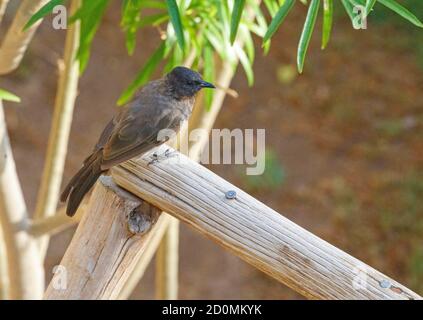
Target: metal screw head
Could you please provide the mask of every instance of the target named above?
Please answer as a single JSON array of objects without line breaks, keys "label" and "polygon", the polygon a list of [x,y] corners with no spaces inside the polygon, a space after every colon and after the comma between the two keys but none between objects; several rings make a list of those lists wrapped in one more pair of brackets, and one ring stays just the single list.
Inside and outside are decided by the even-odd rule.
[{"label": "metal screw head", "polygon": [[389,281],[385,279],[385,280],[380,281],[380,283],[379,283],[382,288],[389,288],[391,285]]},{"label": "metal screw head", "polygon": [[236,192],[232,190],[230,190],[226,192],[225,195],[226,199],[235,199],[236,197]]}]

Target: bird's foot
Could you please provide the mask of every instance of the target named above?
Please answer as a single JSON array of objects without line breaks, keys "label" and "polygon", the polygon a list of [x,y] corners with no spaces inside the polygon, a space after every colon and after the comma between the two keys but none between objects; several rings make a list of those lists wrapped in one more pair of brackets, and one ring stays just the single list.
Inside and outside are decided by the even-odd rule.
[{"label": "bird's foot", "polygon": [[160,155],[156,152],[155,151],[152,155],[152,159],[148,162],[148,166],[163,160],[173,157],[177,155],[176,151],[171,151],[171,149],[167,148],[164,153]]},{"label": "bird's foot", "polygon": [[176,150],[172,150],[168,148],[168,149],[165,150],[164,155],[167,158],[169,158],[177,156],[177,152]]}]

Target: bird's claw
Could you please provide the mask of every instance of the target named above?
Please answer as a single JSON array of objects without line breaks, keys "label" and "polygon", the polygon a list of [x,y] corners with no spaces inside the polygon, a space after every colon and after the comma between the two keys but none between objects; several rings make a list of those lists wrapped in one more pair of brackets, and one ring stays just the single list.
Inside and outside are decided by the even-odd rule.
[{"label": "bird's claw", "polygon": [[152,159],[148,162],[147,166],[151,165],[152,164],[160,161],[161,160],[167,159],[171,157],[175,154],[175,151],[171,151],[171,149],[167,148],[164,153],[160,156],[155,151],[152,155]]}]

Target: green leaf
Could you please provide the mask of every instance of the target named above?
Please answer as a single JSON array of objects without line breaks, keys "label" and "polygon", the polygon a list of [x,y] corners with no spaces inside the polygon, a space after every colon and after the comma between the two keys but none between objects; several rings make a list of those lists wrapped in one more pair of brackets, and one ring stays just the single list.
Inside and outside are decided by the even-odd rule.
[{"label": "green leaf", "polygon": [[47,15],[51,13],[55,6],[63,4],[64,0],[50,0],[34,14],[31,17],[25,25],[22,31],[26,31],[38,21],[42,19]]},{"label": "green leaf", "polygon": [[82,0],[81,6],[79,8],[69,19],[69,22],[72,23],[83,18],[89,17],[89,16],[97,7],[102,0],[91,1],[87,0]]},{"label": "green leaf", "polygon": [[136,34],[138,30],[139,26],[141,8],[142,0],[125,0],[123,2],[122,9],[121,26],[125,33],[125,42],[127,50],[129,55],[132,55],[135,49],[136,43]]},{"label": "green leaf", "polygon": [[285,1],[276,14],[273,18],[265,35],[264,36],[263,42],[265,43],[266,42],[272,37],[286,17],[292,8],[295,3],[295,0],[285,0]]},{"label": "green leaf", "polygon": [[[353,28],[358,29],[362,29],[361,23],[364,18],[361,10],[364,6],[364,9],[367,4],[366,0],[341,0],[344,7],[351,21]],[[368,14],[368,12],[367,11],[366,14],[366,18]]]},{"label": "green leaf", "polygon": [[[163,72],[166,73],[170,72],[174,67],[178,66],[183,64],[183,55],[182,51],[179,46],[175,46],[176,42],[174,42],[169,52],[170,57],[169,57],[168,61],[165,66]],[[166,43],[166,48],[164,53],[164,57],[166,57],[167,44]]]},{"label": "green leaf", "polygon": [[153,0],[142,0],[142,7],[144,8],[157,9],[161,9],[166,10],[167,7],[165,3],[161,1]]},{"label": "green leaf", "polygon": [[272,0],[264,0],[265,5],[271,16],[274,16],[276,13],[278,9],[278,5],[276,1]]},{"label": "green leaf", "polygon": [[218,53],[221,57],[223,59],[225,59],[226,53],[226,52],[224,49],[223,43],[223,39],[221,39],[219,34],[216,33],[210,29],[206,29],[204,33],[204,34],[208,41],[212,44],[214,48]]},{"label": "green leaf", "polygon": [[249,29],[260,37],[264,37],[265,34],[268,28],[268,25],[265,17],[264,16],[262,11],[258,5],[254,2],[253,1],[250,5],[255,15],[255,19],[257,23],[252,22],[248,22],[246,23]]},{"label": "green leaf", "polygon": [[[211,44],[207,44],[204,48],[203,55],[203,61],[204,65],[203,70],[203,76],[206,81],[213,83],[215,78],[215,66],[213,52],[213,48]],[[213,90],[205,90],[205,102],[206,110],[210,112],[213,96]]]},{"label": "green leaf", "polygon": [[128,30],[125,34],[125,44],[129,55],[133,55],[134,51],[135,51],[136,41],[136,31],[135,33],[132,29],[131,31]]},{"label": "green leaf", "polygon": [[165,48],[165,42],[162,42],[158,49],[157,49],[149,59],[144,66],[137,75],[135,79],[125,90],[119,98],[117,104],[121,106],[128,102],[132,97],[138,88],[143,85],[147,82],[158,65],[161,61],[164,56]]},{"label": "green leaf", "polygon": [[374,6],[377,1],[378,0],[366,0],[365,11],[366,9],[365,13],[366,11],[366,17],[368,16],[373,9]]},{"label": "green leaf", "polygon": [[382,4],[399,15],[413,24],[418,27],[423,28],[423,23],[412,13],[409,10],[393,0],[378,0],[378,2]]},{"label": "green leaf", "polygon": [[297,55],[297,65],[299,73],[302,73],[304,65],[306,53],[309,45],[314,28],[318,13],[319,9],[320,0],[312,0],[309,6],[307,15],[302,32],[299,43]]},{"label": "green leaf", "polygon": [[245,50],[249,59],[252,64],[255,58],[255,49],[253,39],[248,29],[245,25],[241,25],[240,30],[240,32],[244,41]]},{"label": "green leaf", "polygon": [[138,27],[152,26],[156,26],[161,24],[169,19],[169,17],[167,13],[164,13],[160,14],[155,14],[148,16],[144,16],[138,24]]},{"label": "green leaf", "polygon": [[249,86],[252,86],[254,82],[254,74],[251,63],[243,49],[241,48],[237,45],[234,46],[235,51],[244,70],[246,74]]},{"label": "green leaf", "polygon": [[349,0],[352,5],[355,6],[365,6],[366,2],[366,0]]},{"label": "green leaf", "polygon": [[354,26],[354,17],[353,6],[349,0],[341,0],[342,3],[348,15],[349,16],[352,23]]},{"label": "green leaf", "polygon": [[333,0],[323,0],[323,18],[322,39],[322,43],[321,48],[324,49],[327,47],[328,42],[329,42],[332,29],[333,19]]},{"label": "green leaf", "polygon": [[21,99],[17,96],[12,93],[2,89],[0,89],[0,100],[2,100],[14,102],[21,102]]},{"label": "green leaf", "polygon": [[170,18],[171,23],[175,31],[175,32],[177,39],[179,45],[183,52],[185,49],[185,42],[181,18],[179,11],[178,6],[175,0],[166,0],[166,2]]},{"label": "green leaf", "polygon": [[84,0],[81,6],[78,10],[70,19],[72,22],[78,19],[81,21],[80,41],[79,46],[77,53],[77,58],[80,63],[80,73],[83,73],[88,63],[90,55],[90,50],[93,39],[96,32],[101,21],[104,12],[110,0],[98,0],[94,1],[88,0]]},{"label": "green leaf", "polygon": [[232,12],[231,18],[230,39],[231,44],[233,44],[235,40],[240,22],[242,14],[245,4],[245,0],[235,0]]}]

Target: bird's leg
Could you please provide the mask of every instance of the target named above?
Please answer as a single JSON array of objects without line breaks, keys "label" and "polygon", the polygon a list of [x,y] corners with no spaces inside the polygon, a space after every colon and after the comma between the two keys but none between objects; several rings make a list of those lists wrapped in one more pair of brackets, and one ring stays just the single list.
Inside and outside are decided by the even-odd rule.
[{"label": "bird's leg", "polygon": [[152,155],[152,160],[147,164],[150,165],[157,162],[158,162],[162,160],[165,160],[171,157],[173,157],[177,155],[177,151],[173,151],[169,148],[167,148],[164,153],[160,155],[156,152],[155,151]]},{"label": "bird's leg", "polygon": [[167,148],[164,153],[164,157],[167,158],[165,159],[173,157],[178,156],[178,152],[175,150],[173,150],[169,148]]},{"label": "bird's leg", "polygon": [[147,166],[148,166],[154,163],[159,161],[157,152],[154,152],[152,155],[152,160],[148,162]]},{"label": "bird's leg", "polygon": [[164,153],[164,156],[167,157],[168,157],[170,153],[170,149],[168,148],[167,148]]}]

